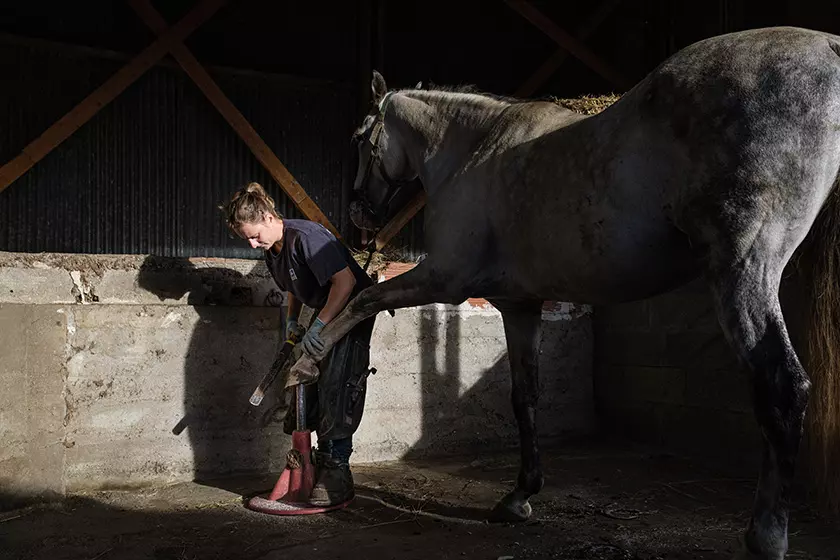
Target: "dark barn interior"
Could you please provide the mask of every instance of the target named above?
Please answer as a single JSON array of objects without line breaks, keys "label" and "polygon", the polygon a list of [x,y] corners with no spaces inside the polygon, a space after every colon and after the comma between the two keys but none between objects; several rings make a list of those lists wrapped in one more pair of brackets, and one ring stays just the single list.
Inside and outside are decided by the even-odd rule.
[{"label": "dark barn interior", "polygon": [[[668,0],[600,0],[596,2],[476,0],[350,0],[346,2],[234,0],[90,0],[83,2],[27,1],[0,4],[0,54],[6,73],[0,98],[0,253],[0,268],[16,269],[25,254],[115,259],[114,270],[123,259],[152,259],[178,270],[192,258],[208,264],[261,258],[226,229],[218,208],[234,190],[253,180],[265,185],[283,216],[323,221],[360,253],[372,239],[352,224],[348,212],[358,162],[350,138],[370,107],[372,70],[380,71],[391,88],[473,85],[480,91],[515,97],[564,100],[622,94],[679,49],[713,35],[770,26],[798,26],[840,35],[840,3],[801,0],[675,2]],[[352,507],[335,515],[288,520],[265,519],[244,512],[239,495],[274,482],[271,475],[246,473],[218,484],[144,485],[104,478],[79,493],[60,480],[60,491],[29,496],[14,485],[26,474],[0,454],[0,558],[157,558],[278,558],[305,554],[313,558],[436,558],[730,559],[749,514],[761,453],[761,435],[755,421],[747,378],[723,337],[706,285],[698,281],[670,293],[634,303],[594,308],[587,326],[595,430],[590,436],[550,442],[546,455],[546,489],[534,500],[535,518],[524,524],[488,525],[481,516],[516,478],[517,449],[453,444],[444,451],[361,465],[356,483],[367,492]],[[826,510],[804,467],[798,474],[788,558],[840,559],[836,512]],[[24,276],[0,275],[0,350],[8,364],[16,363],[25,305],[65,305],[63,301],[24,301]],[[409,265],[424,257],[423,209],[416,206],[389,235],[380,254],[387,264]],[[0,414],[0,432],[43,407],[35,393],[21,390]],[[206,323],[225,323],[224,311],[234,298],[228,286],[226,299],[189,301]],[[223,271],[208,279],[191,269],[190,282],[224,283],[233,276]],[[802,285],[794,284],[785,304],[795,317]],[[0,370],[6,391],[14,394],[15,365]],[[256,273],[236,273],[236,282],[250,282]],[[205,346],[225,345],[209,335]],[[431,419],[425,429],[444,428]]]}]

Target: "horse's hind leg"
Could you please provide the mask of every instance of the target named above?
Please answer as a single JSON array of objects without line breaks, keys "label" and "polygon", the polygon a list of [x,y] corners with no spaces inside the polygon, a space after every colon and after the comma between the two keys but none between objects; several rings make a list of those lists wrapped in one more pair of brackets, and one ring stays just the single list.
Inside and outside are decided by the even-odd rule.
[{"label": "horse's hind leg", "polygon": [[[754,412],[762,432],[764,451],[752,516],[738,558],[769,560],[783,560],[787,549],[788,496],[802,433],[810,382],[791,344],[779,302],[778,293],[782,271],[791,254],[802,239],[779,239],[772,234],[759,234],[742,254],[719,249],[720,245],[712,245],[711,282],[720,323],[729,342],[751,374]],[[761,227],[760,232],[779,230]]]},{"label": "horse's hind leg", "polygon": [[539,394],[538,379],[538,362],[541,337],[542,301],[502,301],[492,300],[492,304],[502,312],[512,378],[511,397],[513,409],[519,431],[521,462],[516,488],[504,497],[496,506],[491,515],[493,521],[522,521],[528,519],[532,508],[528,502],[529,497],[539,492],[543,485],[543,476],[540,464],[536,420],[536,408]]}]

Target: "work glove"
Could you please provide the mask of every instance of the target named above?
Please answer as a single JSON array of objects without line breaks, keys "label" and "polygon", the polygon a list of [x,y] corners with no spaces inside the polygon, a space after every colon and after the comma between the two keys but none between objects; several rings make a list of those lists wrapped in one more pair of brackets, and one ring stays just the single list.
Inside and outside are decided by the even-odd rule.
[{"label": "work glove", "polygon": [[308,354],[313,355],[322,352],[326,345],[320,337],[320,333],[326,324],[317,317],[306,332],[302,340],[303,347]]}]

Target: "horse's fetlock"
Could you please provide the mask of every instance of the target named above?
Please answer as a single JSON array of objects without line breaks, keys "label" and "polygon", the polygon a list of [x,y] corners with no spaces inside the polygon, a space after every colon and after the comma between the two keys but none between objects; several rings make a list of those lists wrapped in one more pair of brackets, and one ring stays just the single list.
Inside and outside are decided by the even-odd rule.
[{"label": "horse's fetlock", "polygon": [[745,551],[749,554],[748,558],[755,558],[775,560],[784,558],[788,548],[787,530],[786,527],[761,527],[754,525],[749,528],[746,534],[743,543]]},{"label": "horse's fetlock", "polygon": [[529,472],[521,471],[518,479],[518,486],[530,495],[536,494],[541,491],[544,485],[544,477],[540,469],[535,469]]}]

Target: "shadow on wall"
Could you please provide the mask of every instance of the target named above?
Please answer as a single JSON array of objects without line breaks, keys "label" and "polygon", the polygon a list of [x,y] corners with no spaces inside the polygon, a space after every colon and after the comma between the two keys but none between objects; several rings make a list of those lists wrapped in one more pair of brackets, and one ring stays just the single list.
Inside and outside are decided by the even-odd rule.
[{"label": "shadow on wall", "polygon": [[246,285],[249,277],[227,267],[197,267],[188,259],[161,259],[149,256],[139,270],[138,283],[140,287],[156,295],[162,302],[169,299],[179,300],[189,293],[186,301],[198,316],[184,356],[183,417],[173,429],[173,437],[188,437],[193,454],[194,480],[234,492],[240,491],[235,482],[236,475],[270,473],[282,469],[291,440],[281,431],[285,406],[277,392],[270,392],[258,409],[250,405],[248,399],[272,361],[275,346],[267,343],[280,327],[282,294],[279,290],[269,291],[264,307],[252,306],[253,290]]},{"label": "shadow on wall", "polygon": [[[403,456],[404,461],[422,463],[430,457],[448,455],[475,455],[479,461],[490,461],[494,452],[519,449],[519,436],[511,402],[511,373],[500,316],[484,317],[479,320],[498,322],[500,349],[499,355],[492,361],[488,360],[486,344],[472,346],[461,336],[477,336],[473,325],[459,313],[429,308],[422,310],[418,328],[418,347],[420,358],[420,379],[422,411],[422,431],[420,437]],[[542,446],[568,443],[592,436],[594,410],[591,399],[591,332],[588,321],[556,321],[544,320],[539,371],[540,393],[537,412],[537,427]],[[481,370],[476,364],[489,364]]]},{"label": "shadow on wall", "polygon": [[[193,453],[194,481],[240,493],[244,488],[237,487],[246,476],[277,473],[283,468],[291,440],[281,429],[286,407],[277,391],[269,391],[262,405],[255,409],[247,400],[270,364],[275,347],[266,343],[278,329],[283,316],[283,294],[277,289],[269,292],[266,300],[252,306],[254,295],[248,285],[261,278],[248,278],[232,268],[198,266],[186,258],[157,258],[150,255],[138,270],[138,285],[164,302],[195,309],[194,328],[184,353],[183,417],[170,437],[188,438]],[[461,346],[461,315],[432,307],[422,309],[416,339],[420,365],[422,433],[403,458],[409,461],[486,449],[500,449],[517,445],[516,427],[510,402],[510,379],[507,352],[502,352],[488,369],[462,372],[462,360],[471,360],[471,349]],[[490,317],[490,321],[502,322],[500,317]]]},{"label": "shadow on wall", "polygon": [[479,379],[463,395],[461,389],[462,363],[461,316],[431,308],[422,310],[418,328],[418,348],[420,359],[420,371],[422,428],[421,437],[405,454],[404,459],[409,462],[439,455],[462,454],[484,449],[501,449],[518,443],[509,436],[515,427],[510,400],[510,378],[507,352],[503,352],[491,367],[482,372]]}]

